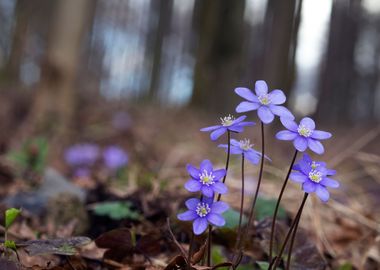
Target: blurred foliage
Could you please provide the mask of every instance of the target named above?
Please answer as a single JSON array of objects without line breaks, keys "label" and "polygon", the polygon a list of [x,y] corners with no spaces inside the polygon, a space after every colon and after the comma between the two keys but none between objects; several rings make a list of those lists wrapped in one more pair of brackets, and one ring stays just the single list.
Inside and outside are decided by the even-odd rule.
[{"label": "blurred foliage", "polygon": [[42,173],[45,167],[48,150],[48,144],[47,140],[41,137],[30,139],[24,142],[20,150],[12,151],[8,154],[8,159],[14,162],[24,170],[30,169],[35,172]]},{"label": "blurred foliage", "polygon": [[8,229],[10,227],[21,212],[21,210],[19,209],[13,208],[9,208],[11,209],[7,209],[5,213],[5,228]]},{"label": "blurred foliage", "polygon": [[125,219],[138,220],[142,217],[141,216],[137,211],[132,210],[132,204],[129,202],[102,202],[104,203],[99,203],[95,205],[94,210],[95,214],[105,216],[107,216],[112,219],[117,220]]},{"label": "blurred foliage", "polygon": [[[273,216],[276,205],[276,200],[274,199],[270,199],[258,198],[256,203],[255,210],[256,220],[261,221],[268,217],[272,217]],[[285,219],[287,215],[286,214],[285,210],[280,205],[278,212],[278,218],[281,219]]]}]

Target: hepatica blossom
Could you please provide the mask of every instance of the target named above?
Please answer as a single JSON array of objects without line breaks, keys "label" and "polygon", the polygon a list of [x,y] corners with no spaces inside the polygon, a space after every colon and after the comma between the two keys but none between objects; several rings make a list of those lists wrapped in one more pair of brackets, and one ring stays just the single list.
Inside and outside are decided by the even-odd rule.
[{"label": "hepatica blossom", "polygon": [[178,219],[184,221],[193,221],[193,228],[194,234],[199,235],[203,233],[207,228],[209,223],[215,226],[221,227],[225,225],[225,220],[221,214],[226,211],[229,207],[227,203],[221,201],[217,202],[213,202],[212,198],[204,198],[202,201],[196,198],[192,198],[187,200],[185,204],[189,211],[176,215]]},{"label": "hepatica blossom", "polygon": [[318,154],[324,154],[324,147],[319,140],[324,140],[329,138],[333,135],[328,132],[317,130],[315,130],[315,123],[310,117],[306,117],[301,120],[299,125],[292,119],[282,117],[284,118],[280,118],[281,122],[288,130],[281,131],[276,134],[276,138],[280,140],[292,140],[295,148],[299,151],[304,152],[308,147],[314,152]]},{"label": "hepatica blossom", "polygon": [[290,179],[295,182],[302,184],[302,189],[307,193],[311,193],[315,192],[318,197],[324,202],[327,202],[330,196],[327,187],[334,188],[339,188],[339,181],[335,180],[328,177],[337,173],[333,170],[331,170],[326,168],[326,164],[324,162],[320,162],[312,161],[310,157],[306,154],[304,154],[303,159],[297,164],[293,168],[295,171],[290,174]]},{"label": "hepatica blossom", "polygon": [[121,148],[117,146],[109,146],[104,150],[103,155],[104,162],[107,167],[108,168],[112,170],[117,170],[127,165],[128,161],[128,156],[126,152]]},{"label": "hepatica blossom", "polygon": [[241,116],[236,119],[235,120],[234,116],[228,115],[228,116],[221,118],[220,117],[221,123],[220,125],[211,126],[203,128],[199,131],[207,132],[212,131],[210,135],[211,140],[216,140],[228,130],[232,132],[234,132],[239,133],[243,131],[245,126],[252,126],[256,123],[252,122],[245,122],[243,121],[247,118],[246,117],[245,115]]},{"label": "hepatica blossom", "polygon": [[85,143],[83,144],[77,144],[70,147],[65,151],[64,156],[66,163],[74,167],[88,167],[94,164],[96,161],[99,155],[99,147],[93,144]]},{"label": "hepatica blossom", "polygon": [[236,112],[240,113],[249,111],[258,110],[258,116],[263,123],[268,124],[272,122],[275,115],[282,117],[294,118],[293,114],[289,110],[283,106],[278,106],[286,102],[286,98],[282,90],[277,89],[272,91],[268,93],[268,87],[265,81],[261,80],[257,80],[255,84],[255,95],[250,89],[242,87],[235,88],[235,93],[247,100],[240,103],[236,108]]},{"label": "hepatica blossom", "polygon": [[[234,139],[231,139],[230,142],[231,146],[230,147],[230,153],[233,154],[244,154],[244,157],[253,164],[256,165],[260,162],[261,157],[261,153],[253,149],[253,144],[251,144],[249,139],[245,139],[238,141]],[[221,144],[218,147],[229,149],[227,144]],[[265,156],[268,160],[269,158]]]},{"label": "hepatica blossom", "polygon": [[212,164],[209,160],[205,160],[201,162],[199,170],[192,165],[188,163],[187,168],[189,174],[191,178],[185,185],[186,189],[191,192],[196,192],[201,191],[202,194],[207,197],[213,197],[215,192],[222,194],[227,193],[228,189],[220,180],[224,177],[226,173],[225,169],[214,170]]}]

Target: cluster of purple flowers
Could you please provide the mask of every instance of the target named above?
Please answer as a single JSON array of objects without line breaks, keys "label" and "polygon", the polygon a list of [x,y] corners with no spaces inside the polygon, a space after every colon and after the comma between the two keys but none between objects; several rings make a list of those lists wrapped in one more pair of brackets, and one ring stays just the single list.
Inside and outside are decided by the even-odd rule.
[{"label": "cluster of purple flowers", "polygon": [[77,144],[73,145],[66,149],[64,156],[66,163],[74,169],[74,175],[78,177],[85,177],[90,175],[91,169],[96,162],[101,159],[108,170],[114,172],[124,167],[128,164],[128,156],[126,152],[120,147],[116,146],[108,146],[101,152],[100,147],[94,144],[86,143],[81,144]]},{"label": "cluster of purple flowers", "polygon": [[[297,124],[293,115],[288,109],[283,106],[278,106],[286,102],[286,98],[283,91],[277,89],[268,93],[268,87],[265,81],[260,80],[255,83],[255,95],[249,88],[239,87],[235,89],[235,93],[247,100],[240,103],[235,110],[238,112],[244,112],[256,110],[259,118],[263,124],[271,123],[274,119],[275,115],[280,117],[280,121],[286,130],[279,131],[276,135],[277,140],[287,140],[292,141],[296,150],[300,152],[305,152],[308,148],[313,152],[320,155],[324,153],[324,147],[320,141],[331,138],[332,134],[328,132],[315,129],[315,123],[310,117],[305,117]],[[308,193],[315,192],[322,201],[326,202],[329,197],[326,187],[337,188],[339,185],[336,180],[330,181],[325,172],[330,170],[326,169],[325,163],[319,162],[313,162],[307,154],[304,154],[303,160],[298,165],[293,168],[300,173],[304,173],[306,178],[299,177],[295,177],[296,172],[291,175],[291,179],[303,183],[303,190]],[[317,169],[306,170],[304,163],[305,159],[310,160],[309,164],[320,164]],[[238,144],[231,141],[232,146]],[[303,170],[299,170],[300,167],[302,163]]]}]

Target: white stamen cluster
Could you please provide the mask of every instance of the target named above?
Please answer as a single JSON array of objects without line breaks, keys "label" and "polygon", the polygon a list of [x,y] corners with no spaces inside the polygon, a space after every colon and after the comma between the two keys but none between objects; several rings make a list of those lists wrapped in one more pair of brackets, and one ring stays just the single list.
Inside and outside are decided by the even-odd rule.
[{"label": "white stamen cluster", "polygon": [[220,118],[221,122],[223,126],[230,126],[235,119],[232,115],[230,115]]},{"label": "white stamen cluster", "polygon": [[314,171],[319,165],[320,164],[317,164],[314,160],[311,165],[311,167]]},{"label": "white stamen cluster", "polygon": [[199,202],[201,203],[198,203],[196,208],[196,212],[199,217],[205,217],[211,210],[208,204],[203,202]]},{"label": "white stamen cluster", "polygon": [[270,99],[268,94],[266,94],[258,96],[258,99],[262,105],[267,105],[271,103]]},{"label": "white stamen cluster", "polygon": [[308,173],[310,174],[308,175],[310,180],[316,183],[319,183],[322,179],[322,173],[316,170],[312,170]]},{"label": "white stamen cluster", "polygon": [[311,130],[303,125],[299,125],[298,129],[297,130],[299,134],[300,135],[304,137],[310,137],[312,133],[312,130]]},{"label": "white stamen cluster", "polygon": [[207,186],[211,185],[215,183],[214,178],[216,177],[211,173],[213,172],[208,172],[205,170],[204,169],[203,173],[199,174],[200,181],[203,185],[207,185]]},{"label": "white stamen cluster", "polygon": [[240,140],[239,143],[240,148],[246,151],[252,148],[253,146],[253,144],[250,144],[250,140],[248,139],[242,139],[244,140]]}]

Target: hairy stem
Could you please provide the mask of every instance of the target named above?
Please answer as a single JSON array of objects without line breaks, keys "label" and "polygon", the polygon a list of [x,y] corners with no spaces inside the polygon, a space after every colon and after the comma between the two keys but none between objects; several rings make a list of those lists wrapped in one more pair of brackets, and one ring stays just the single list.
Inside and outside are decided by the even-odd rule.
[{"label": "hairy stem", "polygon": [[[226,172],[225,176],[223,178],[222,182],[225,183],[228,171],[230,156],[230,145],[231,147],[230,143],[231,135],[229,130],[227,130],[227,147],[228,145],[227,152],[227,156],[225,168]],[[220,201],[221,197],[221,194],[219,194],[217,198],[217,201]]]},{"label": "hairy stem", "polygon": [[188,260],[189,264],[188,265],[188,270],[190,270],[191,269],[191,265],[190,265],[192,253],[192,249],[194,242],[195,235],[194,232],[192,232],[190,241],[189,245],[188,256]]},{"label": "hairy stem", "polygon": [[212,227],[213,226],[209,225],[208,230],[208,235],[207,252],[207,266],[211,266],[211,250],[212,234]]},{"label": "hairy stem", "polygon": [[295,228],[294,228],[290,244],[288,254],[286,268],[286,270],[288,270],[290,269],[291,257],[293,247],[295,240],[298,227],[300,219],[300,216],[298,216],[298,218],[296,220]]},{"label": "hairy stem", "polygon": [[245,183],[244,174],[244,164],[245,160],[244,153],[242,154],[241,173],[241,196],[240,211],[238,227],[236,243],[235,244],[235,248],[236,252],[235,256],[237,256],[239,251],[239,246],[241,239],[243,229],[242,228],[242,220],[243,216],[244,200]]},{"label": "hairy stem", "polygon": [[273,250],[273,241],[275,229],[275,225],[277,217],[279,206],[285,189],[288,182],[289,178],[291,172],[297,156],[298,152],[297,149],[295,152],[289,168],[288,172],[284,181],[278,198],[277,201],[273,217],[271,227],[270,243],[269,248],[269,262],[273,261],[272,260]]},{"label": "hairy stem", "polygon": [[269,270],[274,269],[277,267],[281,259],[283,253],[285,249],[286,245],[289,240],[290,236],[295,229],[298,223],[300,218],[306,201],[308,196],[308,193],[305,193],[300,207],[294,220],[285,238],[284,242],[278,255],[270,265]]}]

